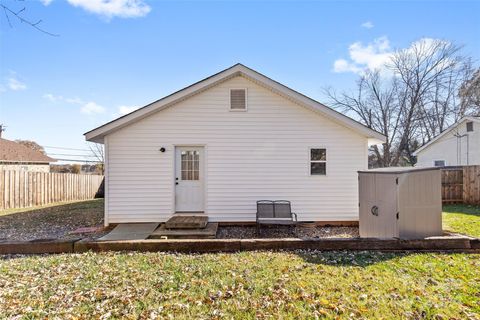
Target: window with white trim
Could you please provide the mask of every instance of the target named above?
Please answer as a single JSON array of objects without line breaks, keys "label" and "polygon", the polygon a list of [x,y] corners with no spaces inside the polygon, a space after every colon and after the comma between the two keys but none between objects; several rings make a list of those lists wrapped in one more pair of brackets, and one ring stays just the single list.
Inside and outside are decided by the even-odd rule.
[{"label": "window with white trim", "polygon": [[446,166],[446,161],[444,160],[434,160],[434,166],[437,167],[442,167]]},{"label": "window with white trim", "polygon": [[310,151],[310,174],[313,175],[326,175],[326,149],[324,148],[311,148]]},{"label": "window with white trim", "polygon": [[245,89],[230,89],[230,110],[233,111],[246,111],[247,109],[247,90]]},{"label": "window with white trim", "polygon": [[466,131],[468,132],[472,132],[474,131],[473,126],[473,122],[469,121],[471,122],[467,122],[466,125]]}]

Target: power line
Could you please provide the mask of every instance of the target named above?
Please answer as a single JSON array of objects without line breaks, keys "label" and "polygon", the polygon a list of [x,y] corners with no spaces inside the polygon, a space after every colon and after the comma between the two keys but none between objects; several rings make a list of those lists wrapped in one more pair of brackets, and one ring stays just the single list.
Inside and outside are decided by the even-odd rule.
[{"label": "power line", "polygon": [[91,152],[91,150],[83,149],[70,148],[60,147],[46,146],[42,146],[45,148],[59,149],[68,150],[83,151],[87,151]]},{"label": "power line", "polygon": [[102,163],[100,161],[88,160],[72,159],[62,159],[56,158],[56,160],[63,161],[80,162],[98,163]]},{"label": "power line", "polygon": [[49,155],[53,155],[68,156],[72,156],[89,157],[96,157],[95,155],[91,155],[75,154],[69,154],[53,153],[46,153]]}]

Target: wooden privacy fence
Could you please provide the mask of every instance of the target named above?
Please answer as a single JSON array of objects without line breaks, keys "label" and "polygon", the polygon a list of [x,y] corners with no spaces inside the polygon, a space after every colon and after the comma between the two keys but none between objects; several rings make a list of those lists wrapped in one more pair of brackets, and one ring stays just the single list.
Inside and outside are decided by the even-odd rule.
[{"label": "wooden privacy fence", "polygon": [[460,203],[480,205],[480,165],[474,166],[450,167],[442,168],[442,199],[444,203]]},{"label": "wooden privacy fence", "polygon": [[30,172],[11,170],[4,171],[0,170],[0,209],[21,208],[42,205],[55,202],[93,199],[99,190],[103,180],[103,176],[99,175],[85,175],[62,173]]}]

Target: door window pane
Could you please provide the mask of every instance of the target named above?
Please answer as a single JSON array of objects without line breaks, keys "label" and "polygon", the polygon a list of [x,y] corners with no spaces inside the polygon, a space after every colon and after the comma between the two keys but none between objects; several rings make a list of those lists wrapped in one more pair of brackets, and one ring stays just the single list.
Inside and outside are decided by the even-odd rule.
[{"label": "door window pane", "polygon": [[199,151],[188,150],[181,152],[181,176],[182,180],[199,180],[199,165],[200,159],[199,155],[200,155]]}]

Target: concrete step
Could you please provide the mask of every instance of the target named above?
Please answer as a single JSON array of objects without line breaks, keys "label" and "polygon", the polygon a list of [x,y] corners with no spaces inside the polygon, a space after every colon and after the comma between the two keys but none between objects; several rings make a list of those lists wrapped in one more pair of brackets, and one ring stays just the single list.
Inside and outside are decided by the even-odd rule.
[{"label": "concrete step", "polygon": [[166,221],[165,226],[166,229],[193,229],[206,228],[208,221],[208,216],[204,215],[174,215]]},{"label": "concrete step", "polygon": [[151,239],[160,239],[163,237],[167,237],[167,239],[215,239],[218,227],[218,223],[207,223],[206,228],[191,229],[193,228],[185,229],[167,229],[163,224],[154,231],[149,237]]}]

